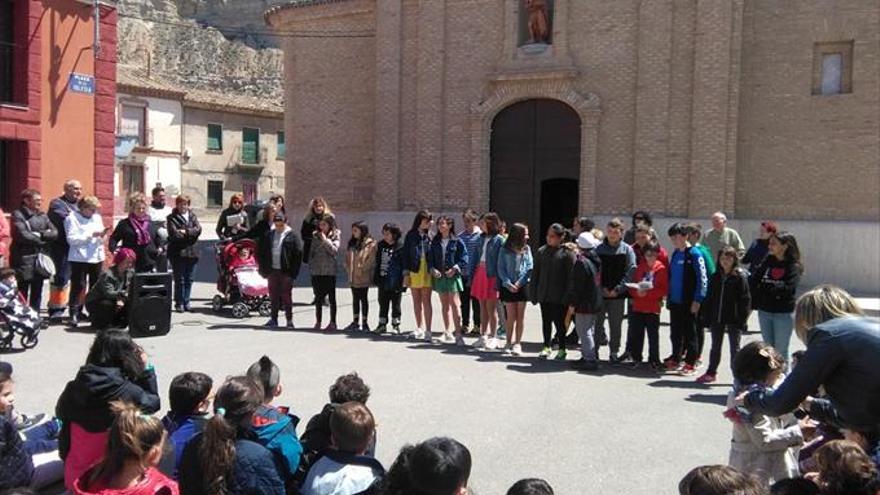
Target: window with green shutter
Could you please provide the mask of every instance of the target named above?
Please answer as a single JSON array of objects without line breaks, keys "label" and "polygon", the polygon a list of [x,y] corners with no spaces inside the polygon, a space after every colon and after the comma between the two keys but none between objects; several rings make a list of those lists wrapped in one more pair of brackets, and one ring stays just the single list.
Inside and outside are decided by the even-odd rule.
[{"label": "window with green shutter", "polygon": [[207,129],[208,133],[207,146],[207,151],[222,151],[222,126],[218,124],[208,124]]},{"label": "window with green shutter", "polygon": [[247,128],[242,128],[242,163],[249,164],[259,164],[259,129]]},{"label": "window with green shutter", "polygon": [[282,130],[277,133],[277,155],[276,160],[284,160],[286,151],[285,140],[285,134]]}]

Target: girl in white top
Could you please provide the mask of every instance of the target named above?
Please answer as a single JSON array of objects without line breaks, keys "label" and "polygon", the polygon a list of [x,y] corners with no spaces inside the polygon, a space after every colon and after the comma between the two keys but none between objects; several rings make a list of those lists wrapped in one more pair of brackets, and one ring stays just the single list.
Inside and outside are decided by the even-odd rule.
[{"label": "girl in white top", "polygon": [[70,322],[71,326],[76,327],[83,316],[82,310],[85,293],[98,279],[106,256],[104,245],[110,229],[105,227],[99,211],[101,204],[95,196],[85,196],[78,203],[79,211],[74,211],[65,218],[65,230],[69,247],[68,258],[71,269],[71,289],[69,300]]}]

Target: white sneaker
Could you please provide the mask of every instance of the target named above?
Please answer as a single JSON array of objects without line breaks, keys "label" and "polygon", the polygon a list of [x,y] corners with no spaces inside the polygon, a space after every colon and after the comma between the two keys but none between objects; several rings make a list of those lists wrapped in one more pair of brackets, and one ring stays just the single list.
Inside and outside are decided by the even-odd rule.
[{"label": "white sneaker", "polygon": [[507,343],[504,348],[503,352],[505,355],[509,355],[513,354],[513,346],[509,343]]},{"label": "white sneaker", "polygon": [[510,353],[514,356],[518,357],[523,355],[521,345],[519,344],[514,344],[511,349]]},{"label": "white sneaker", "polygon": [[447,344],[453,343],[456,339],[448,332],[444,332],[442,335],[441,339],[442,343]]},{"label": "white sneaker", "polygon": [[433,341],[433,336],[431,332],[425,331],[423,337],[424,342],[428,343],[432,343]]},{"label": "white sneaker", "polygon": [[486,339],[482,336],[481,335],[473,345],[472,347],[476,349],[484,349],[488,346],[487,345]]},{"label": "white sneaker", "polygon": [[412,338],[416,340],[420,340],[424,337],[424,333],[423,330],[417,328],[411,335]]},{"label": "white sneaker", "polygon": [[494,337],[490,337],[486,343],[485,348],[487,350],[493,350],[498,349],[499,345],[497,339]]},{"label": "white sneaker", "polygon": [[455,345],[458,347],[465,347],[466,345],[465,341],[461,335],[457,335],[455,338]]}]

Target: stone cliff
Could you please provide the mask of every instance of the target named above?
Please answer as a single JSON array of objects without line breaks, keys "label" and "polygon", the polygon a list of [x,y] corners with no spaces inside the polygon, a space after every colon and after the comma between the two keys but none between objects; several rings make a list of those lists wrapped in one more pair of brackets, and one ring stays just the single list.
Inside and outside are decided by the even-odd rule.
[{"label": "stone cliff", "polygon": [[190,89],[231,92],[282,102],[282,54],[262,20],[262,14],[269,6],[283,2],[266,0],[119,0],[118,49],[119,63],[146,69],[150,75]]}]

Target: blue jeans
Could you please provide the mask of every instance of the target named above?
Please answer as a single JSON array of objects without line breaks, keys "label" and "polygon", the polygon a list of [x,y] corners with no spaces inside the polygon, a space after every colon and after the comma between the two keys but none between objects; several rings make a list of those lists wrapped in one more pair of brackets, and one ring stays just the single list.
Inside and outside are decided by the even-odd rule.
[{"label": "blue jeans", "polygon": [[172,265],[174,284],[174,302],[176,306],[182,306],[189,307],[190,303],[193,281],[193,273],[198,260],[197,258],[176,258],[172,259]]},{"label": "blue jeans", "polygon": [[784,358],[788,363],[789,359],[789,345],[793,329],[793,313],[771,313],[764,311],[759,311],[758,314],[760,327],[763,341],[768,344],[772,345]]},{"label": "blue jeans", "polygon": [[24,441],[24,447],[28,454],[35,455],[58,450],[58,438],[60,431],[60,426],[58,420],[52,419],[24,431],[25,440]]}]

